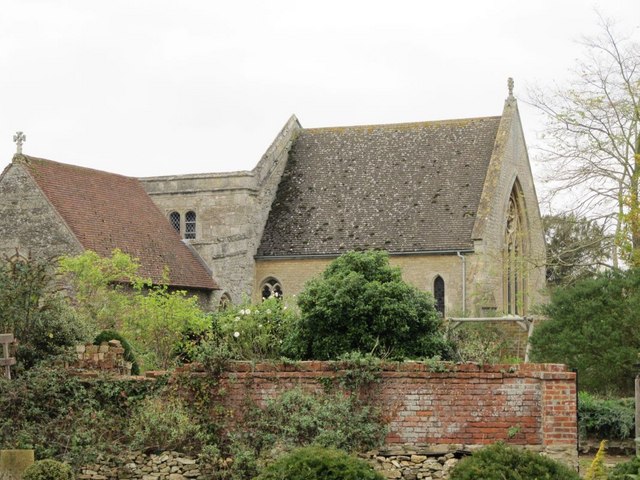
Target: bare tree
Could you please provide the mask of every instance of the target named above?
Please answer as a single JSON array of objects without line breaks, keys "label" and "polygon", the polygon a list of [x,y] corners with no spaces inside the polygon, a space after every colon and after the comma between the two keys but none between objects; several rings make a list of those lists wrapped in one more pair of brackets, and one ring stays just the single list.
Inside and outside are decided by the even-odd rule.
[{"label": "bare tree", "polygon": [[600,36],[583,40],[586,51],[585,59],[576,66],[570,86],[556,88],[549,93],[539,88],[529,91],[530,103],[544,113],[546,120],[543,153],[543,161],[547,163],[549,172],[547,180],[552,195],[570,195],[573,213],[599,221],[606,228],[612,230],[615,240],[613,260],[616,267],[619,254],[632,265],[640,266],[640,210],[638,193],[640,176],[640,45],[635,38],[618,36],[611,21],[600,18],[602,30]]}]

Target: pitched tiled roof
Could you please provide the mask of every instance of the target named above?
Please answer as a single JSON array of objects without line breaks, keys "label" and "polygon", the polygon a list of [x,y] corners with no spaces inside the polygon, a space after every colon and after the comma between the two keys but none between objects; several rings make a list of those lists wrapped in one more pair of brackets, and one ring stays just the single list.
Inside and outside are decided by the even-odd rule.
[{"label": "pitched tiled roof", "polygon": [[157,283],[162,281],[164,267],[169,267],[169,285],[201,289],[216,289],[217,285],[206,268],[184,243],[147,194],[137,179],[100,171],[22,155],[19,159],[26,167],[39,187],[85,249],[92,250],[103,256],[109,256],[116,247],[140,261],[140,274]]},{"label": "pitched tiled roof", "polygon": [[305,129],[294,143],[265,228],[257,256],[322,255],[339,254],[352,249],[382,249],[398,253],[470,249],[473,245],[471,234],[498,128],[500,116],[470,119],[390,125]]}]

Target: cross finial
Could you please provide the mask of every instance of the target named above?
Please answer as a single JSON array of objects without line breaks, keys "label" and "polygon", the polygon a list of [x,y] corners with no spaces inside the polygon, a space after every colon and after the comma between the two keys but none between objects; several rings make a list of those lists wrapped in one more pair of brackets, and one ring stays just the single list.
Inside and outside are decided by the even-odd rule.
[{"label": "cross finial", "polygon": [[18,131],[13,137],[13,140],[16,144],[17,148],[16,153],[18,154],[22,154],[22,146],[24,142],[25,140],[26,142],[26,136],[22,131]]},{"label": "cross finial", "polygon": [[513,95],[514,81],[512,77],[509,77],[508,80],[508,89],[509,97],[513,97]]}]

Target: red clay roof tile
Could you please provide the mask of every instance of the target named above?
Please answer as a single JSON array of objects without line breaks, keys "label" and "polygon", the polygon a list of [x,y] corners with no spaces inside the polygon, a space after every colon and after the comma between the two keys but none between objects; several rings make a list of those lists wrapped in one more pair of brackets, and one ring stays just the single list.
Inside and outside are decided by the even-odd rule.
[{"label": "red clay roof tile", "polygon": [[23,155],[24,163],[31,175],[42,191],[67,224],[82,246],[103,256],[108,256],[116,248],[138,259],[141,265],[140,273],[155,283],[162,283],[165,265],[169,270],[169,284],[178,287],[212,290],[218,288],[210,273],[198,257],[186,245],[145,191],[137,179],[101,171]]}]

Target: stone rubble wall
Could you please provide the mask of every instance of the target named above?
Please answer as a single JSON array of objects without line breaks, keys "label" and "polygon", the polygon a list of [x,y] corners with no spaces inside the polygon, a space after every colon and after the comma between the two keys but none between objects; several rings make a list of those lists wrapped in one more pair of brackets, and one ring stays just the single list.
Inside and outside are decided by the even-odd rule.
[{"label": "stone rubble wall", "polygon": [[[409,446],[386,447],[358,455],[389,480],[448,480],[451,471],[459,461],[485,445],[473,445],[451,444],[416,448]],[[140,452],[134,452],[125,456],[119,461],[102,461],[82,468],[75,478],[78,480],[210,480],[216,476],[210,465],[204,465],[195,458],[176,452],[165,451],[159,454],[146,455]],[[224,459],[225,468],[233,462],[233,458]],[[532,448],[532,450],[547,454],[543,449]]]},{"label": "stone rubble wall", "polygon": [[108,342],[104,342],[99,345],[88,344],[84,345],[77,345],[75,348],[76,359],[67,365],[68,369],[89,372],[107,372],[122,375],[130,375],[132,366],[130,362],[125,361],[124,356],[125,351],[120,341],[114,339]]},{"label": "stone rubble wall", "polygon": [[145,454],[141,452],[132,452],[122,457],[119,461],[111,460],[103,460],[82,468],[76,476],[76,480],[206,480],[211,478],[210,473],[200,467],[195,458],[172,451],[166,451],[159,454]]}]

